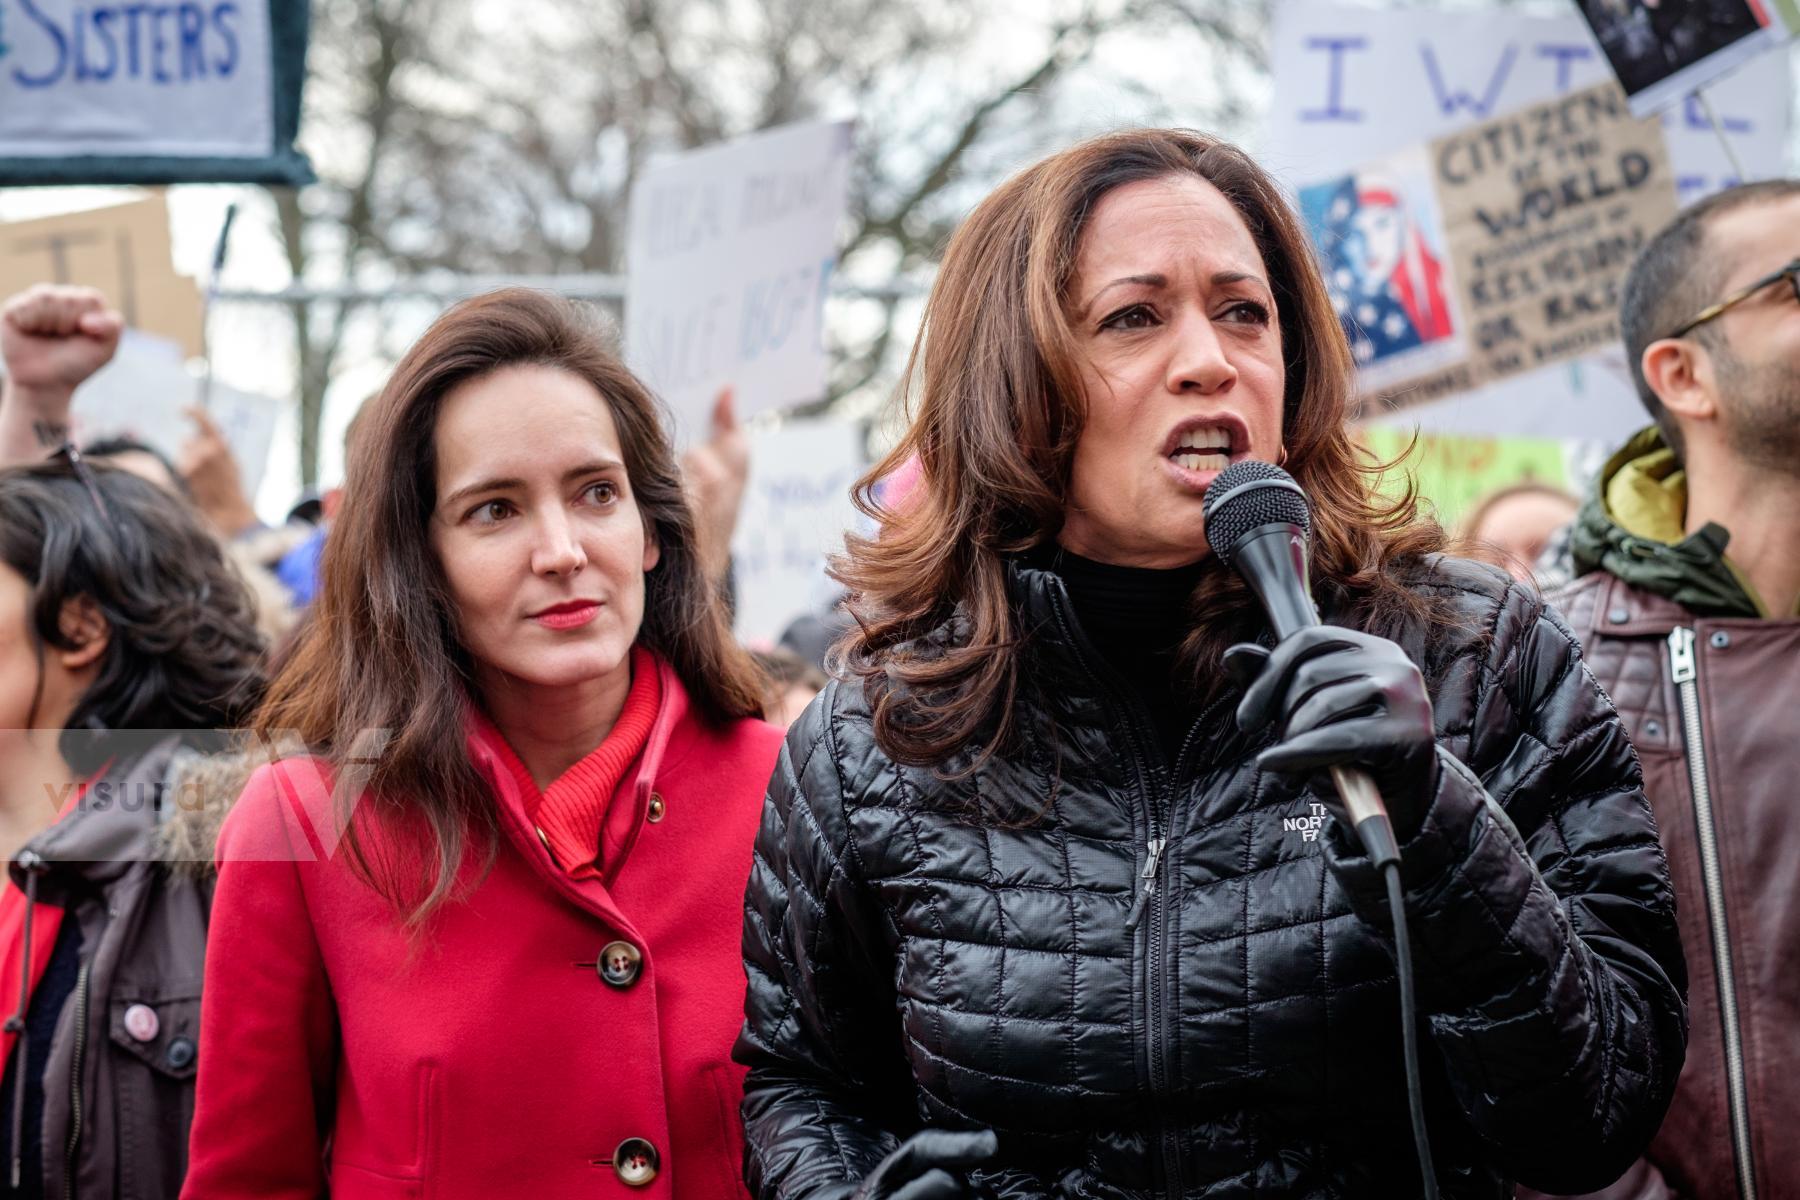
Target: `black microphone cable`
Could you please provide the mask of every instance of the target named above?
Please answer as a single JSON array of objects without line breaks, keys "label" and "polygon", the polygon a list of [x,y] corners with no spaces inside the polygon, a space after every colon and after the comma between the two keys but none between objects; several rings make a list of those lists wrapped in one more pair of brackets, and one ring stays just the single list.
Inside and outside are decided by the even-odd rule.
[{"label": "black microphone cable", "polygon": [[[1238,572],[1261,601],[1278,639],[1320,623],[1307,586],[1310,510],[1304,491],[1283,469],[1267,462],[1246,459],[1230,466],[1210,483],[1204,503],[1207,540],[1219,561]],[[1330,773],[1351,822],[1370,859],[1384,879],[1392,921],[1402,1024],[1402,1046],[1410,1122],[1426,1200],[1439,1200],[1439,1191],[1426,1127],[1419,1056],[1416,993],[1397,842],[1380,794],[1366,773],[1356,768],[1333,767]]]}]

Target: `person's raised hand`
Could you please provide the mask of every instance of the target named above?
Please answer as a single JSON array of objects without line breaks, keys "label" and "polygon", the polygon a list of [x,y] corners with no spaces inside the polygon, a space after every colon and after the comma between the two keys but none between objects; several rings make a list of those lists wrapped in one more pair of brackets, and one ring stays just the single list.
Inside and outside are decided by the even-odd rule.
[{"label": "person's raised hand", "polygon": [[966,1169],[990,1160],[999,1149],[996,1134],[987,1130],[969,1132],[927,1130],[914,1134],[888,1155],[851,1195],[850,1200],[970,1200],[980,1194],[966,1176]]},{"label": "person's raised hand", "polygon": [[729,563],[731,541],[739,516],[749,474],[750,452],[749,438],[735,415],[732,388],[726,387],[715,397],[707,440],[691,445],[682,456],[682,472],[694,513],[699,556],[707,577],[715,580],[723,578]]},{"label": "person's raised hand", "polygon": [[205,409],[195,406],[183,410],[195,422],[196,432],[182,446],[177,464],[178,470],[186,482],[195,504],[222,534],[228,537],[236,536],[256,526],[257,518],[243,487],[240,471],[225,434]]},{"label": "person's raised hand", "polygon": [[0,311],[0,352],[9,384],[22,398],[49,395],[66,402],[69,393],[112,359],[124,327],[122,315],[108,307],[104,295],[92,288],[41,283],[9,299]]},{"label": "person's raised hand", "polygon": [[[1306,628],[1285,639],[1272,651],[1247,643],[1229,649],[1226,667],[1247,688],[1235,715],[1240,728],[1250,733],[1275,725],[1280,740],[1258,756],[1258,765],[1267,770],[1304,775],[1321,774],[1333,766],[1357,766],[1367,771],[1382,793],[1397,838],[1404,841],[1416,833],[1436,789],[1439,773],[1432,703],[1419,669],[1397,644],[1369,633],[1327,625]],[[1318,790],[1335,803],[1336,789],[1324,782]]]}]

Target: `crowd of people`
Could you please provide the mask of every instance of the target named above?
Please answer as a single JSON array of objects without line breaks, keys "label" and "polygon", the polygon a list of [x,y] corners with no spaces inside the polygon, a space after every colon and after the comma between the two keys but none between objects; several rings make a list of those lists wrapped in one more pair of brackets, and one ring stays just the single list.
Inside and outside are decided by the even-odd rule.
[{"label": "crowd of people", "polygon": [[[1271,176],[1232,145],[1186,130],[1134,130],[1084,141],[1015,175],[974,209],[947,243],[906,380],[911,423],[856,491],[875,528],[832,563],[845,600],[754,650],[733,640],[730,547],[749,455],[726,392],[705,440],[678,456],[660,407],[579,303],[512,288],[455,305],[407,352],[349,430],[344,485],[277,528],[257,520],[223,436],[203,410],[176,460],[137,440],[73,441],[75,388],[113,355],[123,323],[97,292],[44,284],[0,308],[0,832],[11,875],[0,896],[2,1195],[230,1198],[662,1195],[687,1200],[1136,1200],[1140,1197],[1589,1195],[1647,1200],[1782,1196],[1800,1187],[1800,1158],[1778,1131],[1800,1107],[1793,862],[1800,828],[1784,814],[1800,689],[1800,182],[1747,183],[1695,204],[1647,244],[1624,285],[1620,330],[1651,424],[1617,451],[1585,498],[1529,483],[1488,498],[1453,538],[1383,476],[1353,431],[1355,364],[1302,229]],[[1323,624],[1276,640],[1252,589],[1207,546],[1206,496],[1223,468],[1248,459],[1281,465],[1311,502],[1305,561]],[[1423,1051],[1416,1079],[1403,1066],[1396,937],[1380,870],[1348,828],[1335,779],[1350,768],[1377,784],[1395,828]]]}]

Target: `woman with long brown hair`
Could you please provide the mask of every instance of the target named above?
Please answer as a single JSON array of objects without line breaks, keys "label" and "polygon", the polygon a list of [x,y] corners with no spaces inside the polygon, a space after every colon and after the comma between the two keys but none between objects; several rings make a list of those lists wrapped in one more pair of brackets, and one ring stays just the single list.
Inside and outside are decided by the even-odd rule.
[{"label": "woman with long brown hair", "polygon": [[323,586],[308,627],[272,686],[255,728],[267,742],[301,749],[254,776],[223,829],[212,934],[188,1197],[572,1196],[614,1189],[697,1200],[741,1193],[740,1071],[728,1058],[744,992],[736,945],[749,846],[780,735],[758,719],[762,680],[730,637],[721,594],[701,573],[690,511],[656,404],[572,303],[517,288],[465,302],[442,317],[407,354],[365,417],[352,449],[343,508],[323,553]]},{"label": "woman with long brown hair", "polygon": [[[838,569],[859,624],[841,648],[843,672],[788,734],[757,844],[744,937],[750,988],[738,1058],[750,1068],[745,1106],[751,1188],[766,1198],[1417,1196],[1391,929],[1380,876],[1341,821],[1326,767],[1360,767],[1380,784],[1404,848],[1404,897],[1417,953],[1429,1138],[1443,1195],[1501,1197],[1515,1178],[1574,1191],[1605,1182],[1655,1130],[1683,1055],[1683,971],[1666,871],[1625,732],[1553,613],[1495,571],[1443,556],[1441,531],[1379,495],[1345,427],[1353,370],[1343,334],[1298,224],[1271,179],[1236,148],[1195,132],[1135,131],[1092,140],[1030,167],[981,203],[949,242],[910,369],[911,428],[859,488],[880,535],[852,542]],[[1209,552],[1202,502],[1222,468],[1247,459],[1283,463],[1312,500],[1311,579],[1327,624],[1272,645],[1251,592]],[[922,479],[898,512],[873,503],[872,483],[914,457]]]}]

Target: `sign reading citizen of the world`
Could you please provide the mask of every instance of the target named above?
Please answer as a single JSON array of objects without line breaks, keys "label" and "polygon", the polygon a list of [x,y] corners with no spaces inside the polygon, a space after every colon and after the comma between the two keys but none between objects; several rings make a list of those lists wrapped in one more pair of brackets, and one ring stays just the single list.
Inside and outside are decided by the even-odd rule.
[{"label": "sign reading citizen of the world", "polygon": [[231,182],[298,184],[312,180],[311,170],[292,145],[297,128],[308,18],[307,0],[176,0],[172,2],[64,0],[0,0],[0,184]]}]

